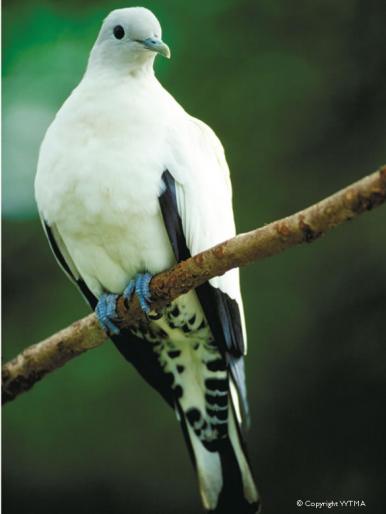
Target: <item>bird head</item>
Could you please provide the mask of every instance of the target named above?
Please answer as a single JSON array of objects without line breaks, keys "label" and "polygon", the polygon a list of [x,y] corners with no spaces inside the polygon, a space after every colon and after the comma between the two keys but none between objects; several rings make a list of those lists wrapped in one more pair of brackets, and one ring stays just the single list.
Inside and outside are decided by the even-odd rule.
[{"label": "bird head", "polygon": [[170,59],[170,48],[161,40],[162,32],[159,21],[150,10],[140,7],[113,10],[105,19],[90,55],[89,67],[102,66],[117,67],[124,71],[133,71],[145,67],[151,67],[157,53]]}]

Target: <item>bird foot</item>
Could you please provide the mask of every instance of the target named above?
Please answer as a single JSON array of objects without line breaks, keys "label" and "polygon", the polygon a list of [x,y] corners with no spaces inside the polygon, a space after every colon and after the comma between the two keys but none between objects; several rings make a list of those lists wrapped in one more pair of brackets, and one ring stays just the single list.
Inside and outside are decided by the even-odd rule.
[{"label": "bird foot", "polygon": [[[120,295],[109,293],[103,293],[99,299],[95,311],[98,320],[107,335],[119,335],[120,331],[118,325],[121,320],[118,315],[117,308],[117,301]],[[123,296],[125,300],[130,300],[134,292],[138,297],[141,308],[147,316],[150,311],[150,302],[151,298],[149,285],[153,276],[149,273],[145,273],[143,274],[138,274],[135,279],[131,280],[123,292]]]},{"label": "bird foot", "polygon": [[144,313],[147,315],[150,311],[151,298],[149,285],[153,277],[150,273],[137,274],[136,279],[131,280],[126,288],[123,293],[125,300],[130,300],[131,296],[135,293],[139,300],[140,305]]},{"label": "bird foot", "polygon": [[120,329],[116,324],[119,320],[117,312],[117,300],[119,295],[115,294],[107,293],[103,293],[99,298],[97,305],[95,309],[95,313],[99,322],[107,335],[117,335],[120,333]]}]

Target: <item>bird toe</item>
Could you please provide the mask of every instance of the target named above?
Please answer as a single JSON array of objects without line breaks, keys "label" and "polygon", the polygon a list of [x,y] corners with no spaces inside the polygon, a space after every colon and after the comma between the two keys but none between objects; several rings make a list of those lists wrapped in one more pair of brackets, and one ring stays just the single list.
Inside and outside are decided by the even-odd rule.
[{"label": "bird toe", "polygon": [[135,281],[135,291],[138,297],[142,309],[147,315],[150,311],[151,298],[150,289],[150,283],[153,277],[153,275],[149,273],[142,274],[137,274]]},{"label": "bird toe", "polygon": [[95,311],[98,320],[107,335],[118,335],[120,332],[120,330],[116,323],[120,320],[119,319],[116,308],[118,296],[117,294],[109,294],[103,293],[100,297],[96,306]]}]

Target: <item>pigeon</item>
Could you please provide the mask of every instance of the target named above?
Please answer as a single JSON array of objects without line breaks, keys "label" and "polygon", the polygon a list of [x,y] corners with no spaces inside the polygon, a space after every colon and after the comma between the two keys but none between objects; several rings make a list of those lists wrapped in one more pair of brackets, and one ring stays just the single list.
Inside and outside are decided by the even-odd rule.
[{"label": "pigeon", "polygon": [[[232,270],[177,298],[158,314],[150,310],[151,299],[149,286],[152,276],[191,256],[235,235],[230,176],[222,145],[212,130],[203,122],[189,115],[162,86],[155,76],[153,66],[156,55],[170,57],[169,47],[162,41],[160,23],[152,12],[142,7],[115,9],[105,19],[90,54],[84,76],[57,113],[41,144],[35,182],[35,195],[44,230],[57,261],[94,310],[103,328],[121,353],[174,410],[182,430],[196,473],[204,511],[214,513],[257,513],[260,503],[245,443],[245,435],[249,414],[245,381],[244,358],[246,351],[246,333],[238,270]],[[148,320],[130,328],[120,329],[116,306],[118,294],[127,299],[136,294]]]}]

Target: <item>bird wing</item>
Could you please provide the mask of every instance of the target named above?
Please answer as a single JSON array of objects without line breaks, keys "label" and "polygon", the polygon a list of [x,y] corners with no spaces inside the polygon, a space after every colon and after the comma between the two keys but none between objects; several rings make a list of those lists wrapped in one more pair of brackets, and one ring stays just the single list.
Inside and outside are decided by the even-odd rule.
[{"label": "bird wing", "polygon": [[[189,116],[185,127],[176,135],[179,139],[178,149],[163,176],[163,191],[160,197],[160,205],[169,238],[177,261],[183,260],[236,235],[232,205],[232,192],[229,171],[222,146],[212,130],[204,123]],[[240,290],[238,270],[231,270],[222,276],[214,278],[196,289],[197,294],[219,349],[226,357],[244,414],[248,416],[243,356],[246,351],[246,337],[243,307]]]},{"label": "bird wing", "polygon": [[77,285],[85,299],[90,305],[94,309],[97,303],[97,299],[87,286],[76,267],[76,266],[68,251],[62,238],[55,224],[50,225],[45,221],[43,216],[40,213],[40,218],[51,249],[58,263],[67,276]]},{"label": "bird wing", "polygon": [[[153,350],[151,345],[147,345],[143,343],[143,339],[135,336],[129,329],[125,329],[117,336],[111,336],[113,342],[122,355],[132,364],[147,382],[161,394],[168,404],[174,408],[174,396],[171,388],[170,377],[166,375],[160,367],[156,353]],[[41,214],[41,219],[45,233],[48,239],[51,248],[60,266],[66,274],[78,287],[91,308],[94,310],[98,300],[85,283],[75,265],[56,226],[48,224]]]}]

